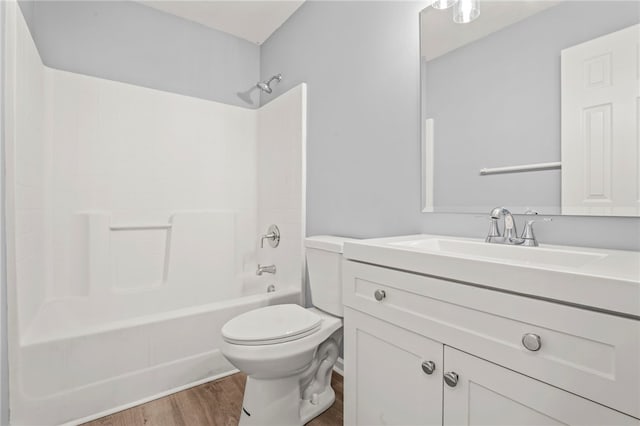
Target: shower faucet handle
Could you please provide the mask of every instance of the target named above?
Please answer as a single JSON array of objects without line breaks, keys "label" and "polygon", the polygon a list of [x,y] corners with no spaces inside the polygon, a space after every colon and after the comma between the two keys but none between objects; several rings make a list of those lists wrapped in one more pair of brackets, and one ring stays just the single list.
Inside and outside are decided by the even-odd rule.
[{"label": "shower faucet handle", "polygon": [[266,234],[260,235],[260,248],[264,248],[264,239],[269,240],[269,245],[273,248],[278,247],[281,237],[279,229],[274,223],[268,229]]}]

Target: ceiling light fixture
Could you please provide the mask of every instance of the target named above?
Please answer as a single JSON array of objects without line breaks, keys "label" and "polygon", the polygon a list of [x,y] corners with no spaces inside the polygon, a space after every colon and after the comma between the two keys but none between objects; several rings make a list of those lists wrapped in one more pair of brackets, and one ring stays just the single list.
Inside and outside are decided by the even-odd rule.
[{"label": "ceiling light fixture", "polygon": [[435,9],[442,10],[450,8],[458,2],[458,0],[436,0],[432,3],[432,7]]},{"label": "ceiling light fixture", "polygon": [[469,23],[476,19],[480,14],[479,0],[458,0],[457,4],[453,10],[453,21],[456,23]]}]

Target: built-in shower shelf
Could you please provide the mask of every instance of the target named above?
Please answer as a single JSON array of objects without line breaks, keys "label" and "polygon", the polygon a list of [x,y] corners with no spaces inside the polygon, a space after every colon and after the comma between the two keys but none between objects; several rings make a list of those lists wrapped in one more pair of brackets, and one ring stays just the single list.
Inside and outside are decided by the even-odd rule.
[{"label": "built-in shower shelf", "polygon": [[134,224],[116,225],[112,225],[109,227],[111,231],[115,231],[148,230],[157,230],[170,229],[173,225],[169,223],[167,224]]}]

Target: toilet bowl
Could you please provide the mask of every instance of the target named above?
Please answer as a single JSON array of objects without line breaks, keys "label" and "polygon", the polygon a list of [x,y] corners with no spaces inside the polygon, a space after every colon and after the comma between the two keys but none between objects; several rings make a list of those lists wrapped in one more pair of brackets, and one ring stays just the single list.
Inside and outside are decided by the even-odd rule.
[{"label": "toilet bowl", "polygon": [[234,366],[247,375],[240,426],[258,425],[301,426],[331,407],[335,399],[335,393],[331,386],[331,374],[339,353],[340,344],[342,340],[342,291],[341,278],[342,244],[349,239],[337,237],[322,236],[306,238],[305,242],[313,308],[306,308],[291,304],[270,306],[249,311],[232,319],[222,327],[222,353]]},{"label": "toilet bowl", "polygon": [[[322,312],[314,308],[306,309],[296,305],[276,305],[255,310],[239,316],[228,322],[222,330],[223,338],[222,352],[231,363],[248,376],[242,410],[240,424],[245,425],[302,425],[330,407],[336,397],[330,385],[331,371],[337,358],[342,335],[342,320]],[[296,331],[291,331],[285,341],[271,342],[273,340],[281,340],[277,333],[262,335],[264,340],[248,339],[244,342],[235,335],[231,337],[230,329],[237,325],[236,320],[246,321],[243,315],[269,323],[273,315],[291,314],[290,330],[297,330],[300,315],[298,310],[318,319],[318,324],[309,332],[303,332],[292,335]],[[278,324],[283,327],[287,322]]]}]

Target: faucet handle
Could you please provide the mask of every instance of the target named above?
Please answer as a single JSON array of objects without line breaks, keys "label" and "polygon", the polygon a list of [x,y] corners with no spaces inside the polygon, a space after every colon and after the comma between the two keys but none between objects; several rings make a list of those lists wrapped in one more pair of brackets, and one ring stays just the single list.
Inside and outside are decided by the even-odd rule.
[{"label": "faucet handle", "polygon": [[492,242],[496,240],[497,238],[501,238],[501,236],[500,232],[498,228],[498,219],[494,218],[490,218],[490,227],[489,231],[485,240],[485,242]]},{"label": "faucet handle", "polygon": [[[536,247],[539,245],[534,233],[533,224],[537,222],[536,220],[528,220],[525,224],[524,230],[523,230],[521,238],[523,241],[522,245],[527,246],[532,246]],[[553,218],[544,218],[543,221],[547,222],[551,222]]]},{"label": "faucet handle", "polygon": [[524,229],[521,238],[524,240],[531,240],[535,243],[533,245],[537,246],[538,244],[536,240],[533,228],[533,224],[537,221],[533,220],[529,220],[527,221],[526,221]]},{"label": "faucet handle", "polygon": [[260,236],[260,248],[264,248],[264,241],[265,239],[269,240],[269,245],[274,248],[278,247],[281,236],[278,226],[274,224],[269,226],[267,233]]}]

